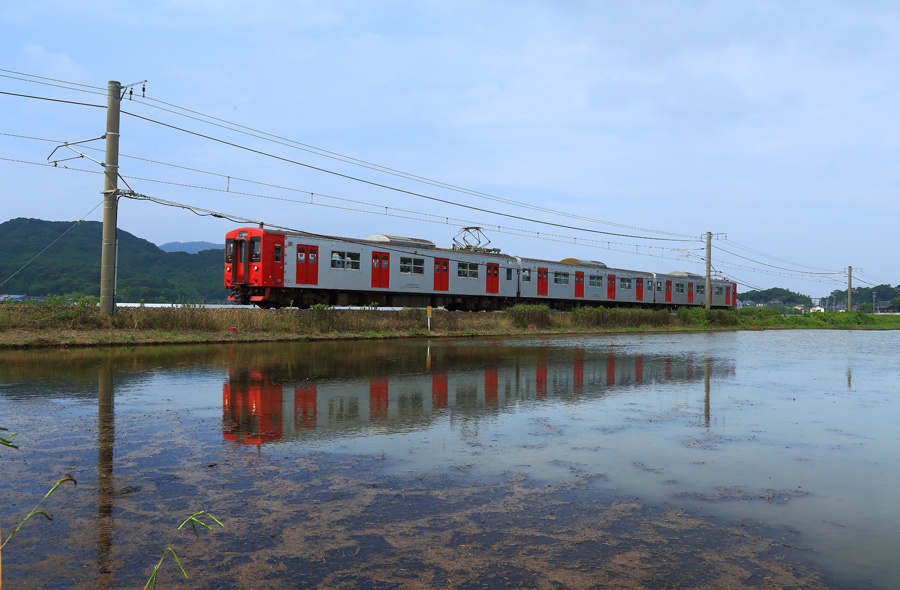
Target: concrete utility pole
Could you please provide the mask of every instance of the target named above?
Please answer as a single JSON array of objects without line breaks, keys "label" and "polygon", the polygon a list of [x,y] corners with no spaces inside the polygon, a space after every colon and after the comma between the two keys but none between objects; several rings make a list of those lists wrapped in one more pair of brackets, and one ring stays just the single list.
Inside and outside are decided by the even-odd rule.
[{"label": "concrete utility pole", "polygon": [[115,314],[115,285],[117,234],[117,190],[121,87],[119,81],[108,81],[107,125],[105,137],[106,143],[104,186],[104,205],[102,239],[100,293],[100,312],[109,315]]},{"label": "concrete utility pole", "polygon": [[852,266],[848,266],[848,278],[847,301],[847,312],[850,312],[852,309],[851,303],[852,289]]},{"label": "concrete utility pole", "polygon": [[707,231],[706,236],[706,262],[705,285],[705,291],[704,295],[705,301],[705,309],[709,310],[711,306],[711,299],[712,295],[711,288],[711,243],[712,233]]}]

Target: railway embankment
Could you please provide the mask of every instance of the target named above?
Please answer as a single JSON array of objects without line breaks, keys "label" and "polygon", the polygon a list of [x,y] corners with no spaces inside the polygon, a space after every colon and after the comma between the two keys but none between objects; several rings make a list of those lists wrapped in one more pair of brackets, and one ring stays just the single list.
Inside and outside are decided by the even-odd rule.
[{"label": "railway embankment", "polygon": [[444,338],[616,332],[676,332],[748,329],[900,329],[900,316],[880,316],[855,312],[843,313],[828,312],[785,317],[766,310],[708,310],[684,307],[676,311],[622,308],[580,308],[566,312],[555,312],[544,306],[518,306],[498,312],[453,312],[435,309],[429,321],[425,309],[413,308],[394,310],[364,309],[338,309],[322,306],[305,309],[264,310],[260,309],[212,308],[194,305],[165,308],[120,308],[114,316],[103,315],[92,300],[85,300],[70,304],[48,305],[0,304],[0,349],[51,347],[103,346],[204,343],[323,340],[329,339]]}]

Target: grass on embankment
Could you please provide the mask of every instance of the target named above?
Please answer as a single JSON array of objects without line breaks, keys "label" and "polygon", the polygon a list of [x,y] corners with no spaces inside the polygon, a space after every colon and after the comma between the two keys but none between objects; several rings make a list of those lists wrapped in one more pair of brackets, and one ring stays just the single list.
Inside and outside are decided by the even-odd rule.
[{"label": "grass on embankment", "polygon": [[724,310],[680,309],[677,313],[661,310],[618,308],[581,308],[565,313],[552,312],[547,306],[516,306],[502,312],[453,312],[434,310],[429,333],[424,309],[413,308],[394,310],[313,308],[305,310],[209,309],[198,306],[162,308],[119,308],[114,316],[102,315],[94,301],[84,300],[73,304],[37,305],[15,304],[0,305],[0,348],[254,341],[360,338],[497,336],[533,333],[568,333],[614,331],[690,331],[711,329],[828,328],[900,329],[900,316],[874,316],[857,313],[822,313],[785,317],[760,310]]}]

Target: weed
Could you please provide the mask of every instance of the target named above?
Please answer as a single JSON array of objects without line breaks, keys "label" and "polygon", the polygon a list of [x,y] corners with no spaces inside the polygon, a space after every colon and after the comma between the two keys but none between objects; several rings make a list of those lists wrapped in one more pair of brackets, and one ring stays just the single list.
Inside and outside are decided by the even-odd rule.
[{"label": "weed", "polygon": [[[155,589],[159,570],[167,554],[171,553],[185,579],[189,578],[180,560],[172,546],[176,537],[173,535],[163,551],[159,560],[153,569],[144,589],[151,588]],[[176,532],[179,531],[189,523],[196,537],[200,537],[197,528],[198,525],[206,529],[211,531],[212,527],[200,519],[204,517],[210,519],[222,527],[225,525],[205,510],[195,513],[191,515],[177,527]]]},{"label": "weed", "polygon": [[0,546],[0,551],[32,516],[41,515],[52,521],[52,517],[43,511],[39,510],[42,503],[63,483],[71,481],[77,487],[77,481],[69,474],[65,474],[65,476],[56,482],[51,488],[20,523]]},{"label": "weed", "polygon": [[[18,433],[13,432],[6,436],[0,435],[0,445],[16,449],[19,447],[16,444],[12,443],[10,439]],[[0,426],[0,431],[8,431],[8,429]]]}]

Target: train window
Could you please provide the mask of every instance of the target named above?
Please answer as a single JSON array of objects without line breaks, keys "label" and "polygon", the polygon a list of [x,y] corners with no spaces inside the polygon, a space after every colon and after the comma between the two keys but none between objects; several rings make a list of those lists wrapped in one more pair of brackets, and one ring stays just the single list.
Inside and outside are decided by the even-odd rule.
[{"label": "train window", "polygon": [[281,262],[282,258],[282,247],[279,243],[275,245],[274,254],[274,261],[277,262]]},{"label": "train window", "polygon": [[656,288],[657,292],[661,292],[663,283],[662,281],[657,281],[656,286]]},{"label": "train window", "polygon": [[512,268],[507,268],[506,271],[506,279],[507,281],[511,281],[512,279]]},{"label": "train window", "polygon": [[521,280],[524,282],[530,282],[531,273],[530,269],[523,269],[522,271]]},{"label": "train window", "polygon": [[620,278],[619,288],[625,290],[630,290],[632,287],[632,279],[630,278]]},{"label": "train window", "polygon": [[424,275],[424,259],[422,258],[400,257],[400,273]]},{"label": "train window", "polygon": [[696,285],[696,293],[701,294],[705,294],[705,285],[698,285],[700,284]]},{"label": "train window", "polygon": [[678,293],[684,293],[685,291],[685,287],[684,283],[675,283],[675,292]]},{"label": "train window", "polygon": [[360,254],[357,252],[332,251],[331,256],[331,267],[336,269],[353,270],[360,270]]},{"label": "train window", "polygon": [[714,291],[716,296],[720,296],[724,294],[723,293],[724,291],[722,286],[715,286],[715,291]]},{"label": "train window", "polygon": [[226,263],[234,263],[235,243],[235,239],[226,239],[225,259]]},{"label": "train window", "polygon": [[261,237],[252,237],[250,240],[250,262],[259,262],[261,258]]},{"label": "train window", "polygon": [[603,283],[602,275],[589,275],[589,283],[588,283],[590,287],[602,287]]},{"label": "train window", "polygon": [[458,262],[458,277],[463,278],[469,278],[478,279],[478,263],[472,263]]},{"label": "train window", "polygon": [[554,284],[565,285],[569,285],[569,273],[555,272],[554,275]]}]

